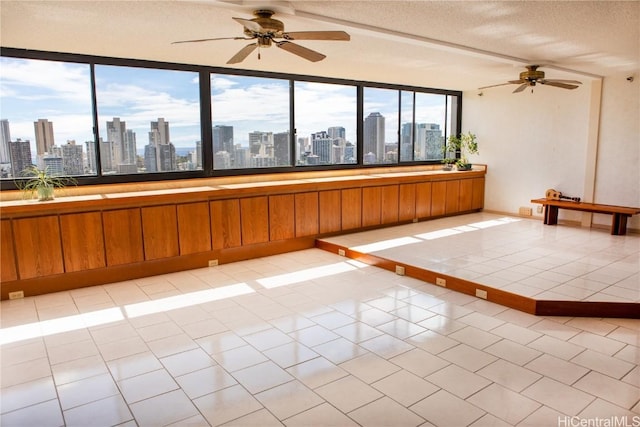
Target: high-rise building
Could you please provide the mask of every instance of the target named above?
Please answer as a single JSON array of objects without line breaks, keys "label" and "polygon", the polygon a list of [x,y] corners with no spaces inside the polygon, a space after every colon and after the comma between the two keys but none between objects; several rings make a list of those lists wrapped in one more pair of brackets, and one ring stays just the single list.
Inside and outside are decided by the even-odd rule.
[{"label": "high-rise building", "polygon": [[327,132],[330,138],[335,139],[333,140],[341,139],[345,140],[346,138],[346,132],[345,128],[340,126],[335,126],[337,127],[329,127]]},{"label": "high-rise building", "polygon": [[0,122],[0,164],[6,164],[11,162],[10,151],[9,146],[11,139],[10,134],[10,130],[9,121],[6,119],[2,119]]},{"label": "high-rise building", "polygon": [[13,177],[20,177],[25,169],[32,165],[30,141],[28,140],[22,140],[18,138],[16,141],[11,141],[9,145],[10,151],[11,172]]},{"label": "high-rise building", "polygon": [[275,166],[290,166],[290,135],[289,131],[285,131],[287,132],[275,133],[273,136],[273,155],[275,159]]},{"label": "high-rise building", "polygon": [[258,155],[267,156],[267,147],[273,145],[273,133],[271,132],[254,131],[249,133],[249,145],[250,151],[252,156]]},{"label": "high-rise building", "polygon": [[[202,142],[200,141],[196,141],[195,158],[194,162],[196,166],[197,169],[202,169],[203,165],[202,156]],[[233,150],[233,146],[232,145],[231,150]]]},{"label": "high-rise building", "polygon": [[55,176],[60,176],[64,175],[63,158],[57,155],[48,155],[42,158],[44,168],[50,175]]},{"label": "high-rise building", "polygon": [[235,144],[234,149],[233,155],[234,161],[233,168],[246,168],[250,166],[250,160],[251,156],[250,149],[246,147],[244,147],[240,144]]},{"label": "high-rise building", "polygon": [[167,144],[160,145],[157,149],[159,156],[158,156],[160,160],[158,164],[158,171],[172,171],[177,170],[177,160],[175,146],[171,143]]},{"label": "high-rise building", "polygon": [[103,147],[107,150],[101,152],[102,163],[103,171],[115,171],[118,164],[122,164],[124,155],[123,152],[125,149],[124,145],[126,130],[126,122],[122,121],[118,117],[114,117],[112,121],[106,121],[107,133],[107,144]]},{"label": "high-rise building", "polygon": [[363,146],[366,162],[364,163],[380,163],[384,161],[385,147],[385,118],[378,112],[373,112],[366,117],[364,121]]},{"label": "high-rise building", "polygon": [[158,118],[158,121],[150,121],[149,144],[155,146],[156,162],[157,171],[170,171],[177,170],[177,162],[175,148],[171,142],[169,128],[169,122],[162,118]]},{"label": "high-rise building", "polygon": [[232,156],[233,150],[234,134],[234,130],[233,126],[219,125],[215,125],[212,130],[213,146],[213,150],[214,154],[220,151],[224,151],[230,153]]},{"label": "high-rise building", "polygon": [[219,170],[220,169],[231,169],[231,156],[229,152],[223,151],[218,151],[214,153],[214,168]]},{"label": "high-rise building", "polygon": [[157,159],[157,150],[156,146],[150,143],[145,146],[144,151],[144,165],[146,172],[158,172]]},{"label": "high-rise building", "polygon": [[401,161],[410,161],[414,159],[413,137],[415,126],[411,121],[410,123],[403,123],[401,127],[401,140],[400,153]]},{"label": "high-rise building", "polygon": [[416,160],[426,160],[441,159],[443,155],[442,151],[444,140],[439,124],[429,123],[421,123],[416,125],[415,146],[415,156]]},{"label": "high-rise building", "polygon": [[55,145],[53,129],[53,123],[48,121],[47,119],[38,119],[34,124],[36,148],[37,155],[41,156],[50,151],[50,148]]},{"label": "high-rise building", "polygon": [[96,152],[96,145],[95,141],[85,141],[85,145],[87,154],[87,169],[88,173],[97,173]]},{"label": "high-rise building", "polygon": [[76,145],[75,140],[71,140],[61,147],[63,163],[63,170],[66,175],[80,175],[84,173],[83,149],[82,145]]},{"label": "high-rise building", "polygon": [[312,151],[314,155],[318,156],[318,160],[319,164],[334,164],[333,149],[333,140],[326,131],[321,131],[323,132],[318,132],[311,135],[311,141]]}]

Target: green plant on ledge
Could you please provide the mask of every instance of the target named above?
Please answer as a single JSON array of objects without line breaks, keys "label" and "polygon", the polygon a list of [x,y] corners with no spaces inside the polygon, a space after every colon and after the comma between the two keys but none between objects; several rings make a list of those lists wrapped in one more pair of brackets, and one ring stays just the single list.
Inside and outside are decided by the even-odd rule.
[{"label": "green plant on ledge", "polygon": [[71,183],[75,185],[76,180],[72,177],[61,175],[52,175],[47,167],[40,169],[36,166],[32,165],[23,170],[21,174],[24,179],[16,181],[16,186],[23,191],[25,198],[31,198],[36,194],[39,201],[46,201],[54,199],[54,192],[55,188],[63,188]]},{"label": "green plant on ledge", "polygon": [[471,170],[471,164],[468,159],[468,156],[474,154],[479,154],[476,135],[470,132],[462,133],[459,137],[452,135],[449,138],[449,144],[452,149],[460,152],[460,158],[455,163],[458,170]]}]

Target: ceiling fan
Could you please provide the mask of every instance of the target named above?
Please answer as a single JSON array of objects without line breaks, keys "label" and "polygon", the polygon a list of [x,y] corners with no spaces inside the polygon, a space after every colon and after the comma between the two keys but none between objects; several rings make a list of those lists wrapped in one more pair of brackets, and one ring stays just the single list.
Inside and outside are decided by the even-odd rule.
[{"label": "ceiling fan", "polygon": [[[232,19],[244,26],[245,37],[235,37],[213,38],[177,41],[171,44],[213,41],[218,40],[256,40],[239,50],[226,64],[240,63],[257,48],[269,47],[273,44],[280,48],[310,61],[315,62],[325,59],[325,55],[292,42],[290,40],[315,40],[350,41],[350,35],[343,31],[311,31],[285,32],[283,22],[272,18],[274,11],[261,9],[253,12],[256,18],[248,19],[233,17]],[[260,60],[260,52],[257,56]]]},{"label": "ceiling fan", "polygon": [[512,84],[516,84],[520,85],[512,92],[515,93],[522,92],[528,87],[533,87],[537,84],[541,84],[551,86],[567,89],[574,89],[578,87],[577,85],[582,84],[580,81],[572,80],[545,79],[545,72],[538,70],[539,65],[529,65],[525,67],[527,70],[520,73],[519,80],[512,80],[505,83],[487,86],[479,88],[479,90],[500,86]]}]

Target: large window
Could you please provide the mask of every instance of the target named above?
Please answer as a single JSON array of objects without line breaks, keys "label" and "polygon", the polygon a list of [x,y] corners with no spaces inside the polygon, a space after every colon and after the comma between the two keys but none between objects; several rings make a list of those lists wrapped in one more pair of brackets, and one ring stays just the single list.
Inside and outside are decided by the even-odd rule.
[{"label": "large window", "polygon": [[294,116],[296,132],[295,145],[295,165],[305,165],[309,166],[339,164],[357,164],[357,90],[355,86],[307,82],[295,82],[295,112]]},{"label": "large window", "polygon": [[290,101],[289,80],[214,74],[211,76],[212,140],[215,169],[237,169],[291,166],[290,112]]},{"label": "large window", "polygon": [[95,165],[92,161],[91,145],[94,141],[92,111],[90,65],[38,60],[1,57],[0,62],[0,74],[2,93],[0,99],[0,177],[13,179],[21,176],[26,168],[35,165],[42,169],[47,169],[52,175],[71,175],[78,176],[96,173]]},{"label": "large window", "polygon": [[181,64],[2,48],[0,62],[0,186],[4,189],[16,188],[15,180],[25,168],[34,165],[56,175],[70,175],[78,178],[78,184],[132,182],[231,175],[364,167],[374,165],[439,164],[447,136],[459,133],[462,92],[379,83]]},{"label": "large window", "polygon": [[[143,68],[96,65],[95,70],[100,144],[100,162],[102,175],[182,171],[202,169],[202,154],[198,74],[191,72]],[[87,144],[90,151],[95,149]]]},{"label": "large window", "polygon": [[363,144],[363,164],[373,164],[398,163],[398,127],[399,105],[399,90],[364,87]]}]

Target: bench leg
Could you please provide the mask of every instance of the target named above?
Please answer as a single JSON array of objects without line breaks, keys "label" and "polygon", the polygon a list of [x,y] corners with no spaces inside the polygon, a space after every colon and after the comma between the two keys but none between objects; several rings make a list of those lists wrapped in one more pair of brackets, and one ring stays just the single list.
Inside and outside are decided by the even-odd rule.
[{"label": "bench leg", "polygon": [[545,205],[544,212],[544,224],[551,225],[555,225],[557,224],[558,214],[558,207],[549,205]]},{"label": "bench leg", "polygon": [[611,235],[625,235],[626,233],[627,219],[627,215],[616,213],[614,213],[612,218]]}]

